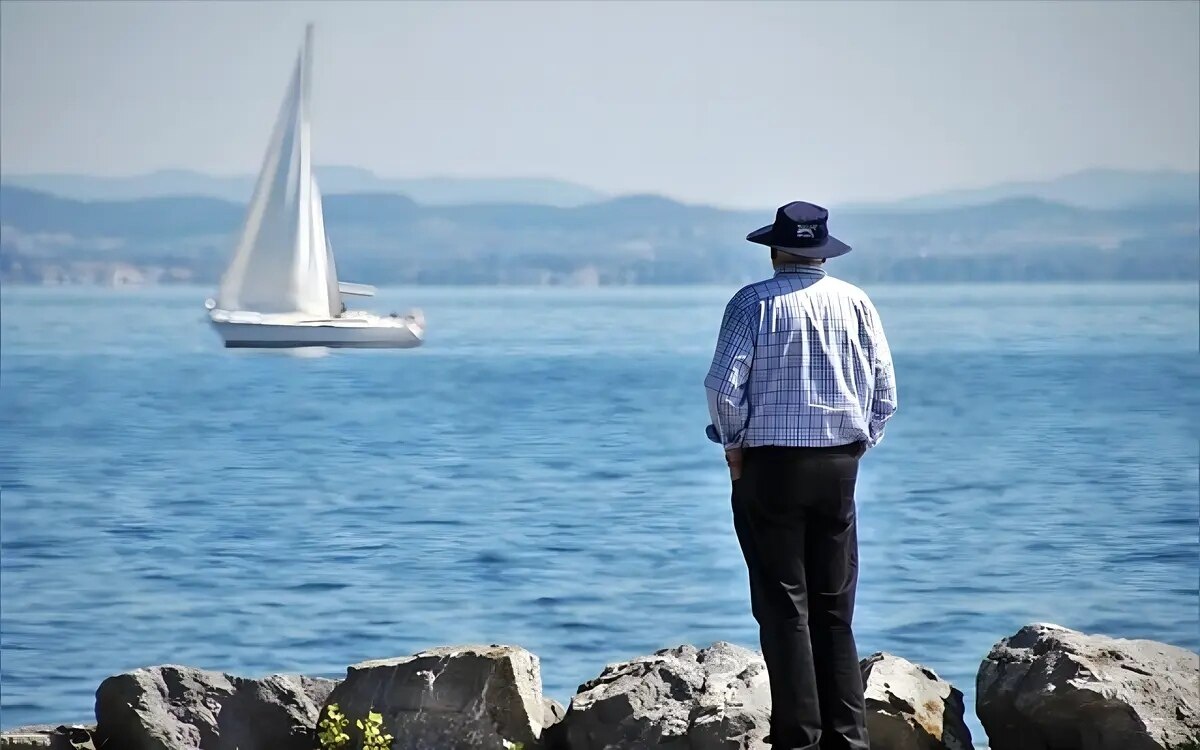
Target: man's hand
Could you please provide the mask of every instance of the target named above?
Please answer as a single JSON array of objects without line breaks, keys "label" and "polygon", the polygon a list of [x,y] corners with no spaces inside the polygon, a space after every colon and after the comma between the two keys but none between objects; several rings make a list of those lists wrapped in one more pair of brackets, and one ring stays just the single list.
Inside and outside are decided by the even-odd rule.
[{"label": "man's hand", "polygon": [[728,448],[725,452],[726,462],[729,468],[731,480],[735,482],[741,478],[742,474],[744,453],[742,448]]}]

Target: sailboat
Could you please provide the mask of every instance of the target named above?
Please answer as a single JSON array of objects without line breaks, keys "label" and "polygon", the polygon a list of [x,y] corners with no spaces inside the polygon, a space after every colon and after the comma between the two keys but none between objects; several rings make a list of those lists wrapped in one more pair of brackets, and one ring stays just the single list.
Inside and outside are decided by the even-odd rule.
[{"label": "sailboat", "polygon": [[321,196],[312,166],[310,112],[313,27],[309,25],[231,260],[222,277],[216,298],[205,301],[211,322],[228,347],[259,348],[327,347],[406,348],[422,344],[426,325],[420,310],[385,316],[346,309],[342,296],[373,296],[375,287],[338,281],[333,250],[325,229]]}]

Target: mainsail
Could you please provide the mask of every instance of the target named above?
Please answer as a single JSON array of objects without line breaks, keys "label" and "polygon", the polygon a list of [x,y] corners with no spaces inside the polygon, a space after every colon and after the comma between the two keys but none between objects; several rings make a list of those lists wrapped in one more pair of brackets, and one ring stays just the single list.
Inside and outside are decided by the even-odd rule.
[{"label": "mainsail", "polygon": [[321,196],[314,177],[311,159],[310,105],[312,56],[312,28],[310,24],[278,118],[232,260],[223,277],[215,304],[222,309],[277,313],[301,313],[320,319],[336,317],[342,307],[335,267],[325,231]]}]

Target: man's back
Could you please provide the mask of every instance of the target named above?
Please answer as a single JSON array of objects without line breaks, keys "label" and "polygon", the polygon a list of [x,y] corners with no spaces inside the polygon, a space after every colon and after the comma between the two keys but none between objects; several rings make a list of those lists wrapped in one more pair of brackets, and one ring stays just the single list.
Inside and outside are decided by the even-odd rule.
[{"label": "man's back", "polygon": [[711,439],[722,444],[732,483],[733,524],[748,567],[752,611],[757,621],[771,688],[772,710],[770,743],[778,750],[814,750],[825,747],[868,750],[864,694],[852,624],[858,567],[855,489],[860,457],[882,438],[884,424],[895,410],[896,397],[890,352],[876,310],[862,290],[825,275],[823,263],[853,250],[828,232],[828,211],[817,205],[796,200],[777,209],[775,222],[748,234],[747,240],[770,248],[775,277],[743,288],[727,305],[714,358],[705,382],[712,422],[707,431]]},{"label": "man's back", "polygon": [[763,446],[822,447],[844,445],[861,441],[874,446],[882,437],[884,424],[895,410],[896,397],[891,357],[878,314],[864,291],[828,275],[816,265],[781,265],[773,278],[744,287],[727,304],[716,354],[706,380],[713,420],[723,445],[750,447]]}]

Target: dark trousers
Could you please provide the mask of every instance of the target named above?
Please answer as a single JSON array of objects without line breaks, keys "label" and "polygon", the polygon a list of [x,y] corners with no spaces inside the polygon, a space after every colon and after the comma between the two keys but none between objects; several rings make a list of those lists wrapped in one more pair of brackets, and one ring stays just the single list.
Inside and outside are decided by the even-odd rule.
[{"label": "dark trousers", "polygon": [[862,681],[852,625],[858,566],[854,489],[862,443],[834,448],[759,447],[745,450],[743,477],[733,484],[733,522],[749,570],[752,610],[760,628],[761,646],[770,678],[772,704],[771,739],[775,750],[868,750]]}]

